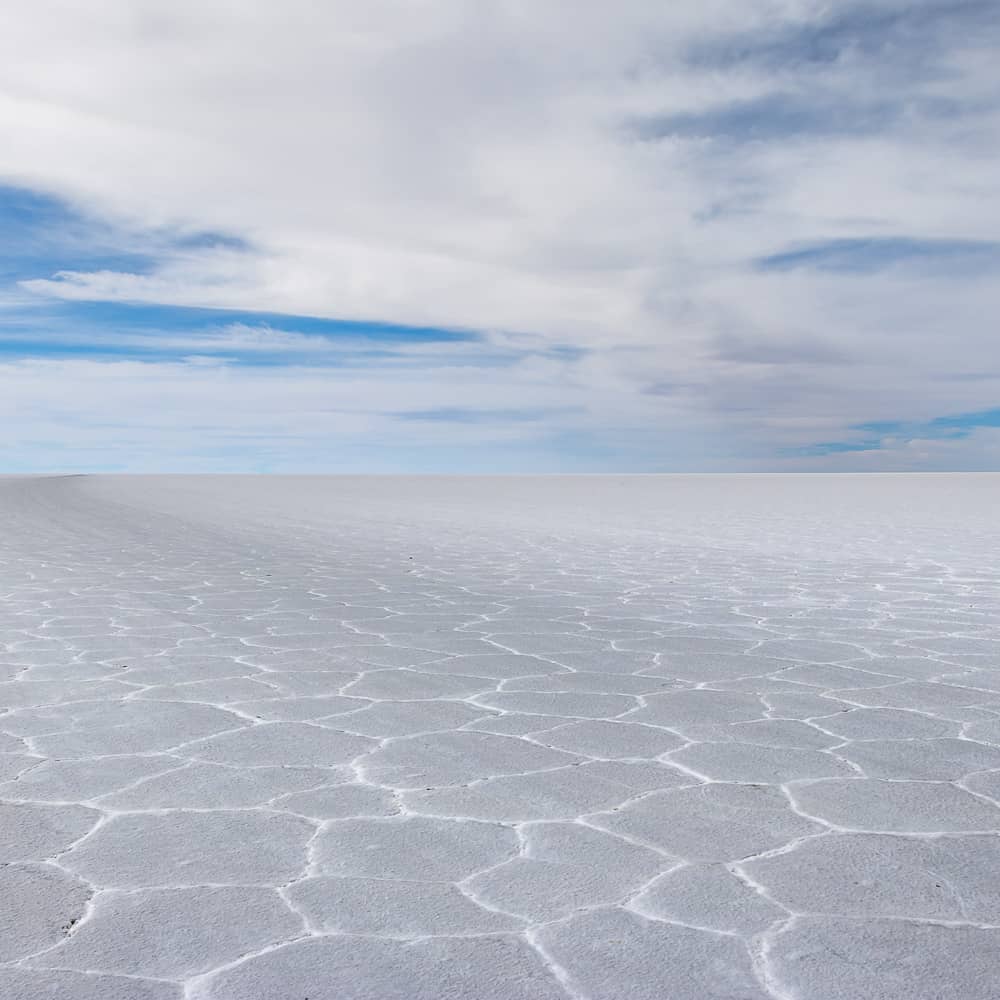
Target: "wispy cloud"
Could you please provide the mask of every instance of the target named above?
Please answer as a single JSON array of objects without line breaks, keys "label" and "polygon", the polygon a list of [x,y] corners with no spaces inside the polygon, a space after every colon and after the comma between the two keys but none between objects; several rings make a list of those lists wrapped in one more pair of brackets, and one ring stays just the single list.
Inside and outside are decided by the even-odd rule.
[{"label": "wispy cloud", "polygon": [[757,263],[761,269],[778,271],[805,268],[836,272],[869,273],[900,266],[915,267],[939,276],[950,274],[964,278],[983,271],[1000,272],[1000,241],[975,240],[921,239],[901,237],[872,237],[859,239],[841,238],[795,248],[761,258]]}]

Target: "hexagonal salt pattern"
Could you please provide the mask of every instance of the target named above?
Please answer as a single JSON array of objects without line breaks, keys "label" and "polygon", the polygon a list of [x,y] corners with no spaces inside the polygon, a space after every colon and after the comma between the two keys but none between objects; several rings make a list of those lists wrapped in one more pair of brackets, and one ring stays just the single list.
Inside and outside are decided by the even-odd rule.
[{"label": "hexagonal salt pattern", "polygon": [[0,997],[72,1000],[623,1000],[994,1000],[1000,989],[1000,570],[995,566],[1000,480],[991,477],[457,479],[0,477]]}]

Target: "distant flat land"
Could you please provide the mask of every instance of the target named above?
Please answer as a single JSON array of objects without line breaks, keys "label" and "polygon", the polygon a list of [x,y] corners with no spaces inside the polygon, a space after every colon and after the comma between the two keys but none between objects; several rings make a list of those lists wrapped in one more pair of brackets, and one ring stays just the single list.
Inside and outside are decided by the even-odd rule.
[{"label": "distant flat land", "polygon": [[2,477],[0,488],[0,995],[8,1000],[439,1000],[738,1000],[997,1000],[1000,978],[1000,475],[867,476],[409,477]]}]

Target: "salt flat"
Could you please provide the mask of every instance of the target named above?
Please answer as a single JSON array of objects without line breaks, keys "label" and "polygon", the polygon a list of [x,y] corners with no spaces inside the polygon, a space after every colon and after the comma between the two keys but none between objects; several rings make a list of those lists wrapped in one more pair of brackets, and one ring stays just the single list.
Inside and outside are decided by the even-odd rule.
[{"label": "salt flat", "polygon": [[0,894],[0,995],[11,1000],[389,1000],[393,998],[590,998],[594,1000],[995,1000],[1000,990],[1000,476],[863,476],[450,478],[360,477],[9,477],[0,479]]}]

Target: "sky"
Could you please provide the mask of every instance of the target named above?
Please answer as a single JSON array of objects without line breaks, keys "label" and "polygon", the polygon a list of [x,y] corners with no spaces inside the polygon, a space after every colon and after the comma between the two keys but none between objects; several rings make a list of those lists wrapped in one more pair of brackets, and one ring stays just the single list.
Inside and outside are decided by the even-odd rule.
[{"label": "sky", "polygon": [[10,0],[0,16],[0,472],[655,472],[1000,470],[1000,6],[993,0],[330,0]]}]

